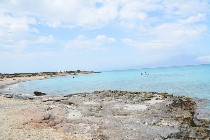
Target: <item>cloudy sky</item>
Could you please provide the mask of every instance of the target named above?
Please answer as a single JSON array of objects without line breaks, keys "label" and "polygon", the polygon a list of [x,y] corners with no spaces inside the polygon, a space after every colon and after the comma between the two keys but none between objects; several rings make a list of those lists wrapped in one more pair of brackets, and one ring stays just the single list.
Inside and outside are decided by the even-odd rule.
[{"label": "cloudy sky", "polygon": [[210,63],[210,1],[206,0],[176,0],[172,1],[164,0],[0,0],[0,72],[28,72],[51,71],[60,71],[81,69],[82,70],[93,70],[100,71],[104,70],[125,69],[147,67],[169,66],[180,65],[203,64]]}]

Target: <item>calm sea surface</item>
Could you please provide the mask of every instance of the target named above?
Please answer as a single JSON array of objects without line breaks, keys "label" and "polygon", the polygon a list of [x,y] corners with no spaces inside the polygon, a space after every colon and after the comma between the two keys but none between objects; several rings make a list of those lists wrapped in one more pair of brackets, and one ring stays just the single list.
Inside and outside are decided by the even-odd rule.
[{"label": "calm sea surface", "polygon": [[31,93],[31,94],[35,91],[40,91],[44,92],[48,94],[57,95],[63,95],[73,93],[90,92],[98,90],[117,90],[140,91],[147,91],[166,92],[177,95],[183,95],[195,98],[207,99],[210,100],[210,65],[201,65],[197,66],[187,66],[179,67],[157,68],[151,68],[135,70],[115,71],[105,72],[93,74],[85,75],[68,76],[64,77],[59,77],[42,80],[38,80],[20,83],[9,87],[11,92],[24,93]]}]

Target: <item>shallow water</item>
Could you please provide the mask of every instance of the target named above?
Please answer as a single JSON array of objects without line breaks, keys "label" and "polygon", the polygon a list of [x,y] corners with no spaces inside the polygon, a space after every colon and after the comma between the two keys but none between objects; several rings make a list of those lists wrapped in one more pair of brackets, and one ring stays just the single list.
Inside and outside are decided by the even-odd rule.
[{"label": "shallow water", "polygon": [[73,93],[87,92],[91,92],[97,90],[117,90],[140,91],[147,91],[166,92],[177,95],[183,95],[195,98],[204,98],[210,100],[210,65],[200,65],[198,66],[187,66],[179,67],[157,68],[151,68],[135,70],[114,71],[85,75],[81,75],[51,78],[50,79],[29,81],[10,86],[5,90],[11,89],[10,92],[23,93],[31,93],[31,94],[35,91],[40,91],[44,92],[48,94],[57,95],[63,95]]}]

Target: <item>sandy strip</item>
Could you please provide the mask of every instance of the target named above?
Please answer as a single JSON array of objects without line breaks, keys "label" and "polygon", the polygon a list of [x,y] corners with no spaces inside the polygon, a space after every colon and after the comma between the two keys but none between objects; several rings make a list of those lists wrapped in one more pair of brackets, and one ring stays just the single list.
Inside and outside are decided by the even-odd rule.
[{"label": "sandy strip", "polygon": [[6,78],[0,79],[0,87],[2,88],[6,86],[22,82],[34,80],[39,80],[47,78],[46,76],[34,76],[32,77],[22,77],[10,78]]}]

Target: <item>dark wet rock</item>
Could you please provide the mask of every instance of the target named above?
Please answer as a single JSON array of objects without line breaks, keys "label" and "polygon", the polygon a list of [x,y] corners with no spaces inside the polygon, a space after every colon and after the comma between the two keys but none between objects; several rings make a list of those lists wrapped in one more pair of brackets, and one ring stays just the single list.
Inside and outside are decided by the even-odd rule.
[{"label": "dark wet rock", "polygon": [[43,96],[47,94],[42,92],[36,91],[34,91],[34,95],[39,96]]},{"label": "dark wet rock", "polygon": [[72,94],[68,94],[68,95],[63,96],[65,97],[70,97],[74,95]]}]

